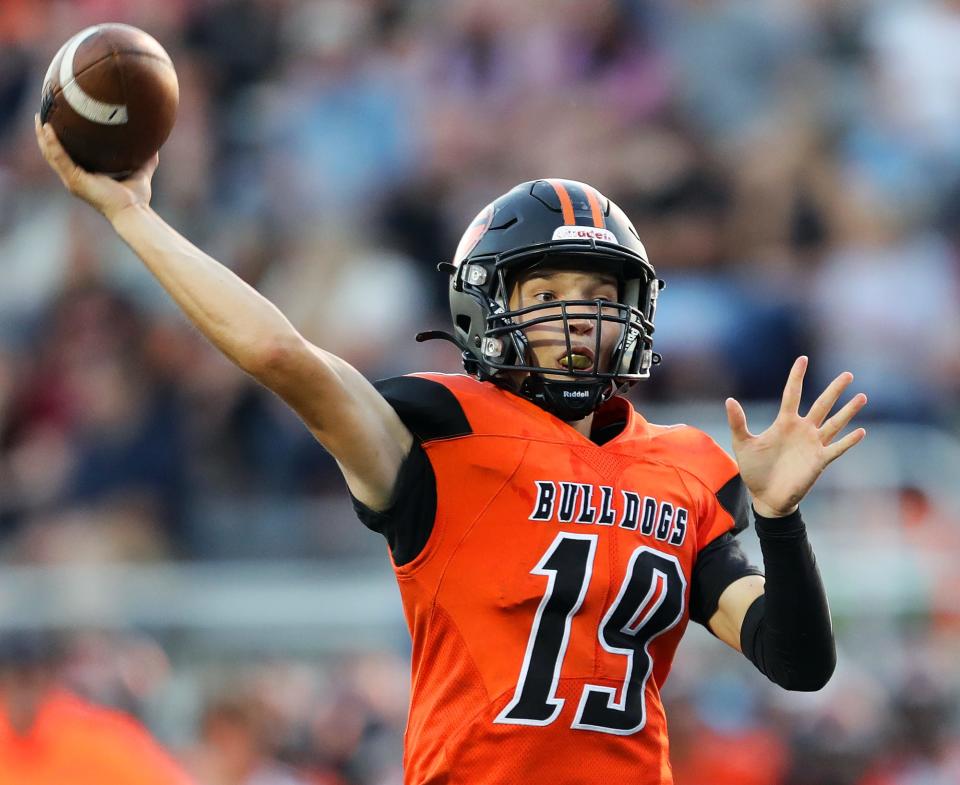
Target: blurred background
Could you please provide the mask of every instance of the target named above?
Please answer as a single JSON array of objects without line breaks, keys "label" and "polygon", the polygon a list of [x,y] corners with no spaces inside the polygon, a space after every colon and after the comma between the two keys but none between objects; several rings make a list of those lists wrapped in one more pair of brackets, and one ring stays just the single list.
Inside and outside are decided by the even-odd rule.
[{"label": "blurred background", "polygon": [[[145,28],[169,50],[181,81],[180,113],[155,180],[155,207],[171,224],[274,300],[306,336],[376,378],[417,370],[458,371],[457,353],[446,344],[415,345],[413,333],[446,324],[445,279],[436,271],[478,209],[519,181],[549,176],[588,180],[631,215],[666,286],[658,313],[656,344],[664,363],[630,394],[649,420],[697,424],[728,446],[721,401],[734,394],[760,428],[796,354],[811,355],[810,392],[847,368],[870,398],[867,442],[830,469],[804,506],[834,612],[841,664],[830,686],[815,695],[785,694],[698,627],[687,634],[666,690],[677,785],[943,785],[960,783],[960,486],[960,1],[956,0],[481,0],[0,0],[0,638],[56,639],[55,679],[91,701],[133,713],[204,785],[392,785],[399,783],[409,666],[407,637],[383,541],[354,520],[336,466],[288,411],[205,344],[99,216],[66,195],[37,152],[32,126],[46,65],[65,39],[91,23],[120,20]],[[742,537],[757,559],[755,536]]]}]

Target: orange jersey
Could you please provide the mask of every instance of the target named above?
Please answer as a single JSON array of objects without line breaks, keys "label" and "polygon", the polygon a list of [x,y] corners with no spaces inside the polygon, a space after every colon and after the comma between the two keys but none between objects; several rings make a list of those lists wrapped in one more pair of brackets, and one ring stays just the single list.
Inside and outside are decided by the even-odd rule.
[{"label": "orange jersey", "polygon": [[19,735],[9,726],[5,714],[0,710],[0,785],[189,785],[190,780],[168,755],[135,720],[116,711],[88,703],[66,692],[53,692],[44,700],[34,724],[25,735]]},{"label": "orange jersey", "polygon": [[666,721],[659,693],[688,620],[693,566],[701,548],[739,525],[721,499],[739,498],[742,487],[735,462],[704,433],[686,426],[664,427],[648,424],[622,396],[609,401],[595,414],[594,433],[607,421],[625,421],[620,433],[600,446],[527,400],[485,382],[461,375],[422,374],[393,380],[380,387],[423,446],[435,479],[435,515],[424,542],[409,562],[394,565],[412,641],[412,698],[405,743],[405,782],[411,785],[502,785],[541,782],[556,785],[616,782],[656,785],[671,783]]}]

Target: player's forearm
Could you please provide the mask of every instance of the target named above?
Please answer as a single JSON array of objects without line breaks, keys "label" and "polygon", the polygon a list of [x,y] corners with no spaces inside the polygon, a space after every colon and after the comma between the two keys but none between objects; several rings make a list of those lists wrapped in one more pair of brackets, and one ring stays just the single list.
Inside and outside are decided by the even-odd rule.
[{"label": "player's forearm", "polygon": [[128,244],[186,315],[211,342],[241,368],[256,375],[259,368],[269,362],[270,352],[297,337],[295,329],[275,305],[227,268],[200,250],[163,221],[150,207],[132,205],[113,216],[112,223],[119,236]]},{"label": "player's forearm", "polygon": [[786,518],[774,520],[757,517],[757,529],[763,555],[766,578],[763,596],[757,599],[746,613],[741,630],[741,646],[744,653],[768,678],[787,689],[809,691],[821,689],[832,675],[836,664],[836,653],[829,610],[824,589],[800,513],[796,512]]}]

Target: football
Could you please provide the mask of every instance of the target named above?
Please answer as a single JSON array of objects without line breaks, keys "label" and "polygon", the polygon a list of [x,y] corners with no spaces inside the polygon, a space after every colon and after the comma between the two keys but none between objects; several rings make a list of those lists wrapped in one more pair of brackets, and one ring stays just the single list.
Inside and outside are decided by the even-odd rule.
[{"label": "football", "polygon": [[40,116],[42,122],[51,124],[64,148],[78,165],[90,171],[122,177],[137,169],[155,154],[167,138],[174,124],[179,97],[178,82],[172,61],[161,45],[146,32],[126,24],[108,23],[86,28],[69,39],[53,58],[43,82]]}]

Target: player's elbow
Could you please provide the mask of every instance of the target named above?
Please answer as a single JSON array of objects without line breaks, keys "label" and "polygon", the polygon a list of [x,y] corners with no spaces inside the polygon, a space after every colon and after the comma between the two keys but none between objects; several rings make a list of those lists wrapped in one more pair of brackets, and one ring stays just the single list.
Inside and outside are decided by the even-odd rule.
[{"label": "player's elbow", "polygon": [[829,682],[833,674],[833,668],[816,673],[795,674],[788,680],[780,685],[789,691],[808,692],[815,692],[824,688]]},{"label": "player's elbow", "polygon": [[807,625],[801,630],[776,631],[764,618],[764,603],[762,597],[749,612],[742,629],[741,645],[743,653],[770,681],[787,690],[811,692],[820,690],[829,682],[836,668],[837,660],[835,641],[827,617],[822,624]]},{"label": "player's elbow", "polygon": [[306,342],[297,334],[272,337],[261,341],[255,346],[251,347],[242,359],[241,365],[245,371],[270,388],[275,389],[283,386],[296,375],[298,367],[303,366],[303,359],[307,353]]},{"label": "player's elbow", "polygon": [[837,663],[836,650],[831,644],[828,651],[823,657],[810,671],[801,681],[798,690],[813,692],[823,689],[830,681],[835,671]]},{"label": "player's elbow", "polygon": [[315,431],[324,429],[324,423],[320,421],[317,408],[318,402],[331,401],[344,396],[346,392],[343,380],[327,354],[319,350],[295,331],[291,334],[264,341],[249,355],[247,363],[242,366],[244,370],[286,402]]},{"label": "player's elbow", "polygon": [[831,641],[829,646],[823,646],[819,652],[807,652],[801,661],[793,663],[792,667],[785,668],[778,679],[774,679],[780,686],[790,691],[815,692],[824,688],[829,682],[835,672],[837,660],[835,647]]}]

